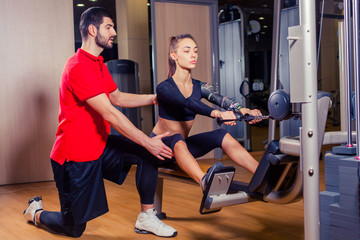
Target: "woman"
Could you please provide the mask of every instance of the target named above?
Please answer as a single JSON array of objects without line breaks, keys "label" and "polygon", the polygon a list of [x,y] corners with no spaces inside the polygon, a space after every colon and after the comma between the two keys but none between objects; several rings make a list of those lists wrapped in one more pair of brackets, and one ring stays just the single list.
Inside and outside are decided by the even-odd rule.
[{"label": "woman", "polygon": [[[224,166],[220,162],[216,163],[210,168],[206,175],[200,168],[195,158],[199,157],[203,155],[217,147],[221,147],[228,156],[232,160],[237,164],[254,173],[259,163],[228,133],[224,129],[220,129],[191,136],[188,136],[194,122],[195,115],[200,114],[214,118],[231,119],[235,119],[234,111],[255,116],[261,115],[260,110],[251,110],[242,106],[229,98],[220,95],[213,91],[213,87],[210,85],[191,78],[191,70],[196,67],[198,56],[198,50],[197,45],[193,37],[189,33],[171,37],[169,45],[169,70],[168,79],[158,85],[156,90],[159,108],[159,119],[153,130],[152,137],[166,132],[170,132],[169,136],[162,139],[165,144],[172,148],[174,156],[178,165],[205,190],[209,179],[213,171]],[[231,111],[221,111],[213,109],[200,101],[203,96],[211,102]],[[235,121],[225,122],[228,125],[235,125]],[[250,121],[251,125],[259,120]]]}]

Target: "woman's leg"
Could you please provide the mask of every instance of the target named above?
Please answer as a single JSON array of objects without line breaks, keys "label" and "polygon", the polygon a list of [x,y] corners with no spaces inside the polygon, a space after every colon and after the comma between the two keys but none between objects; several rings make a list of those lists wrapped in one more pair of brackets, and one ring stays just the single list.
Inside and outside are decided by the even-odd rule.
[{"label": "woman's leg", "polygon": [[186,139],[187,146],[190,152],[195,158],[201,156],[205,154],[214,148],[221,147],[228,156],[237,164],[254,173],[258,166],[258,162],[252,157],[246,149],[242,147],[240,143],[231,136],[226,130],[222,129],[218,129],[216,130],[195,135],[194,135]]},{"label": "woman's leg", "polygon": [[[183,137],[179,134],[174,134],[176,135],[173,135],[162,138],[162,141],[169,147],[173,150],[174,158],[181,169],[185,172],[193,179],[198,183],[200,184],[201,180],[204,175],[199,165],[194,157],[192,152],[188,150],[188,146]],[[152,137],[156,135],[152,133],[150,137]]]},{"label": "woman's leg", "polygon": [[[179,166],[191,177],[200,184],[205,174],[201,169],[196,159],[197,158],[202,156],[214,149],[220,147],[223,139],[227,132],[223,129],[219,129],[212,131],[193,135],[185,139],[185,141],[180,141],[175,145],[174,150],[175,158]],[[218,163],[210,168],[209,174],[211,175],[211,171],[215,170],[220,167],[222,167],[222,164]]]},{"label": "woman's leg", "polygon": [[[222,140],[224,136],[227,132],[222,129],[198,134],[189,137],[184,140],[180,134],[177,134],[163,138],[163,142],[173,150],[174,156],[179,167],[198,183],[203,185],[202,180],[205,174],[201,169],[196,159],[195,158],[199,157],[204,155],[215,148],[221,147]],[[214,170],[223,165],[217,164],[210,169]]]},{"label": "woman's leg", "polygon": [[186,144],[184,141],[178,141],[175,145],[173,150],[175,157],[177,163],[183,171],[187,173],[190,177],[200,184],[202,179],[205,174],[204,174],[196,160],[191,153],[190,153]]},{"label": "woman's leg", "polygon": [[259,163],[255,160],[245,148],[228,133],[227,133],[224,138],[222,142],[222,148],[232,161],[248,170],[253,173],[255,172],[257,168]]}]

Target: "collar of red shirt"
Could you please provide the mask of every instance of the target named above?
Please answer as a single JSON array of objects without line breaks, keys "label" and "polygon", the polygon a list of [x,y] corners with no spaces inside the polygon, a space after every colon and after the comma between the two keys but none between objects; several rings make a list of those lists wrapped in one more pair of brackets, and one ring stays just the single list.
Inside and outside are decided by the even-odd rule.
[{"label": "collar of red shirt", "polygon": [[80,48],[79,48],[77,52],[79,54],[83,54],[88,58],[91,60],[96,61],[94,62],[99,61],[101,67],[102,65],[104,60],[102,56],[100,55],[97,57],[87,52]]},{"label": "collar of red shirt", "polygon": [[98,62],[99,64],[100,71],[102,71],[104,60],[102,56],[100,55],[97,57],[87,52],[80,48],[79,48],[77,52],[77,54],[82,54],[90,60],[94,62],[94,63]]}]

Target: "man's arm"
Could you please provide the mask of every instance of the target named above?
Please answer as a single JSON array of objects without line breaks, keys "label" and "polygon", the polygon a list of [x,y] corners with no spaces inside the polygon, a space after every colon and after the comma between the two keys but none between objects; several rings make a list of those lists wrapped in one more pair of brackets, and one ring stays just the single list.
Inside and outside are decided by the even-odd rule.
[{"label": "man's arm", "polygon": [[110,93],[109,96],[111,103],[115,105],[115,106],[132,108],[130,107],[137,107],[149,105],[152,105],[156,103],[156,95],[152,94],[136,94],[121,92],[117,89],[116,90]]},{"label": "man's arm", "polygon": [[111,104],[105,93],[102,93],[85,101],[96,111],[114,128],[120,133],[134,142],[144,147],[152,154],[158,158],[162,160],[166,157],[167,158],[172,158],[172,150],[164,144],[160,139],[168,135],[168,133],[157,135],[156,137],[150,138],[132,124],[130,120],[122,113],[113,106]]}]

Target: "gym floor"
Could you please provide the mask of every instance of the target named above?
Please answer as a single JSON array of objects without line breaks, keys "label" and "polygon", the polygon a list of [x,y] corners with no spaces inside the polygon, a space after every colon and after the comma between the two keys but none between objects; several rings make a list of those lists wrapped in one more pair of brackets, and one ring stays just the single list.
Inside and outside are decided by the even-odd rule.
[{"label": "gym floor", "polygon": [[[202,195],[200,187],[194,185],[165,180],[164,189],[163,210],[169,217],[163,221],[178,230],[178,236],[174,239],[197,240],[225,239],[272,240],[304,239],[304,233],[303,200],[287,205],[278,205],[261,202],[253,202],[224,208],[218,213],[202,215],[198,212]],[[0,239],[44,239],[48,240],[55,239],[69,239],[68,237],[52,234],[44,230],[37,228],[23,219],[22,213],[25,208],[30,197],[42,195],[45,209],[59,211],[59,205],[56,187],[54,182],[35,183],[0,186]],[[135,185],[135,172],[133,168],[122,187],[106,181],[106,188],[110,212],[88,223],[86,231],[80,239],[100,239],[104,240],[127,239],[160,239],[153,235],[142,235],[134,233],[134,226],[139,210],[139,199]],[[237,180],[248,182],[252,174],[237,166],[235,178]],[[252,127],[252,136],[267,137],[267,128],[259,127]],[[320,159],[320,191],[324,191],[324,161]],[[262,157],[263,150],[251,152],[258,161]],[[224,165],[232,165],[230,160],[223,158]],[[199,160],[208,163],[214,163],[213,159]],[[322,151],[330,150],[332,146],[325,146]],[[262,138],[254,141],[263,141]]]}]

